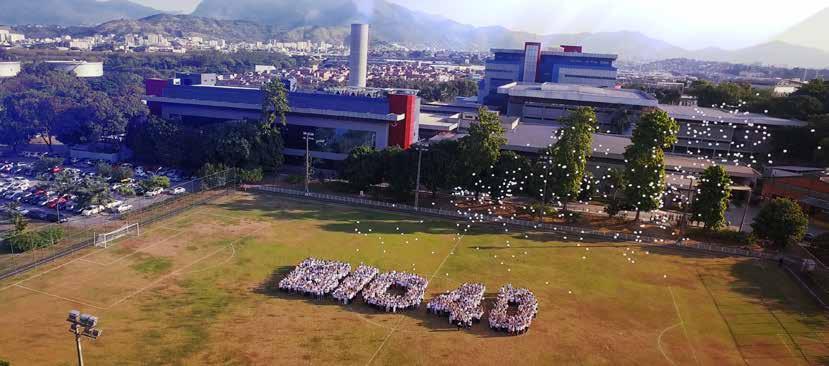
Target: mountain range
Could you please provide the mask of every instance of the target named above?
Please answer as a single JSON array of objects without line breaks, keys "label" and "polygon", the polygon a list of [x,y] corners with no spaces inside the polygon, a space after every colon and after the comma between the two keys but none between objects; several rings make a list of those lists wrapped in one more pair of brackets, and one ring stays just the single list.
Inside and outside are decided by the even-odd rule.
[{"label": "mountain range", "polygon": [[640,33],[630,31],[542,35],[512,31],[502,27],[477,27],[456,22],[447,18],[423,13],[383,0],[367,1],[345,0],[203,0],[191,15],[171,15],[124,0],[99,1],[91,0],[28,0],[22,1],[0,0],[0,24],[30,24],[86,25],[98,21],[103,23],[93,27],[72,28],[76,34],[101,33],[105,34],[156,33],[174,36],[197,36],[223,38],[231,41],[302,40],[325,41],[331,43],[342,43],[348,36],[348,24],[355,22],[371,23],[371,39],[416,48],[443,48],[465,50],[483,50],[491,48],[520,47],[526,41],[541,41],[544,45],[583,44],[586,52],[601,52],[618,53],[623,60],[650,60],[680,57],[716,61],[829,68],[829,8],[795,26],[767,43],[736,50],[709,48],[698,50],[687,50]]}]

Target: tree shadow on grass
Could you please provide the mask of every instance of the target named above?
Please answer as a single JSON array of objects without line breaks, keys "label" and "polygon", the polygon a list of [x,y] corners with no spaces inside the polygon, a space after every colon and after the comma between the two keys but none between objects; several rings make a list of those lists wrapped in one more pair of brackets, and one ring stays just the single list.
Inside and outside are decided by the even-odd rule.
[{"label": "tree shadow on grass", "polygon": [[282,266],[275,269],[269,277],[252,291],[257,294],[288,301],[299,301],[316,306],[335,306],[340,308],[344,311],[350,311],[360,314],[368,319],[378,315],[401,315],[417,320],[417,325],[426,328],[431,332],[450,332],[461,331],[481,337],[486,338],[511,337],[508,333],[495,331],[489,328],[487,320],[489,312],[493,307],[497,297],[497,293],[486,293],[483,302],[485,312],[480,322],[475,322],[471,328],[460,328],[448,322],[448,316],[441,316],[429,313],[426,309],[426,305],[431,298],[427,298],[422,304],[415,309],[399,311],[395,313],[388,313],[374,308],[363,301],[359,294],[350,304],[344,304],[328,296],[322,297],[305,296],[301,294],[291,293],[278,289],[278,283],[295,268],[291,266]]}]

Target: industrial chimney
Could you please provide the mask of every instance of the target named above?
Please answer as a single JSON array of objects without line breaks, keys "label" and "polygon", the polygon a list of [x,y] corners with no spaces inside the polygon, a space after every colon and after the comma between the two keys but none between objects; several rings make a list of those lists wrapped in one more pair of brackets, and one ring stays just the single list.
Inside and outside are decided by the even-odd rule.
[{"label": "industrial chimney", "polygon": [[350,60],[349,64],[350,72],[348,86],[353,87],[366,87],[369,39],[369,28],[368,24],[351,24]]}]

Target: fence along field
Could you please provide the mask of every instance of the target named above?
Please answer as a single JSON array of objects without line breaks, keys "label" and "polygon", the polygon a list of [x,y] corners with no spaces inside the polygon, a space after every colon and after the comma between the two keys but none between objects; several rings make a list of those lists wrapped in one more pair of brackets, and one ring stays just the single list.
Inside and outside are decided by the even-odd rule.
[{"label": "fence along field", "polygon": [[[106,335],[85,349],[89,364],[410,364],[463,363],[486,364],[691,364],[716,365],[765,364],[817,364],[826,360],[827,318],[774,262],[649,247],[526,230],[508,231],[476,224],[460,235],[456,226],[467,222],[303,201],[267,194],[238,192],[143,226],[139,237],[124,237],[108,248],[90,248],[27,275],[0,283],[0,328],[30,329],[0,343],[0,356],[18,364],[54,364],[73,359],[73,348],[62,321],[69,307],[97,314]],[[532,289],[541,309],[528,332],[511,338],[487,329],[487,319],[461,332],[444,318],[429,314],[424,306],[394,314],[376,311],[357,298],[347,306],[333,299],[312,299],[275,290],[275,285],[308,256],[413,273],[430,280],[424,303],[468,281],[486,285],[483,306],[491,309],[498,289],[503,284]]]},{"label": "fence along field", "polygon": [[182,183],[172,188],[183,187],[187,193],[182,195],[172,196],[160,202],[135,211],[131,211],[91,225],[74,223],[70,224],[51,224],[39,227],[35,230],[39,232],[53,229],[60,230],[63,234],[59,240],[54,240],[42,247],[22,252],[15,252],[5,245],[6,251],[0,254],[0,279],[6,278],[21,274],[47,264],[62,257],[69,255],[95,244],[99,234],[109,233],[133,224],[146,224],[170,217],[190,208],[227,194],[235,189],[236,179],[233,170],[215,173],[210,176]]}]

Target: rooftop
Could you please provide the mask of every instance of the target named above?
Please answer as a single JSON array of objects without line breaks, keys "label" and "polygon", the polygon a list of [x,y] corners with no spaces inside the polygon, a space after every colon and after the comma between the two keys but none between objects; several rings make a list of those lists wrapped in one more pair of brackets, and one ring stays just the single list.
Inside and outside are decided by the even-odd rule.
[{"label": "rooftop", "polygon": [[507,94],[512,97],[525,97],[556,100],[574,101],[598,103],[632,105],[646,107],[658,107],[658,100],[642,91],[630,89],[603,88],[581,85],[553,83],[523,83],[515,82],[498,87],[498,93]]},{"label": "rooftop", "polygon": [[[619,56],[615,54],[589,53],[577,52],[569,52],[549,50],[543,50],[541,54],[543,56],[562,56],[573,57],[596,58],[606,58],[616,60]],[[491,49],[491,53],[506,53],[523,54],[525,53],[524,49]]]},{"label": "rooftop", "polygon": [[777,118],[761,114],[744,112],[739,113],[712,108],[689,106],[667,105],[661,104],[657,107],[667,112],[674,119],[681,120],[735,124],[754,124],[789,127],[800,127],[808,125],[801,121]]}]

